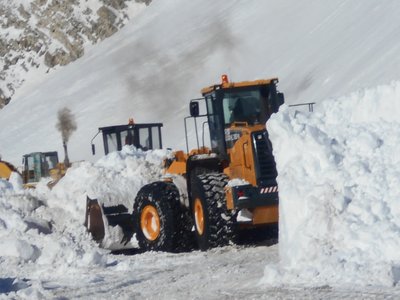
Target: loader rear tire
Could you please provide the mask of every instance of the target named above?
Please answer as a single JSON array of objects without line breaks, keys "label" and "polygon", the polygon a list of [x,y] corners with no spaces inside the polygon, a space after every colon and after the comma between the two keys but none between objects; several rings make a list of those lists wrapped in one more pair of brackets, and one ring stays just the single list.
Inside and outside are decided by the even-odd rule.
[{"label": "loader rear tire", "polygon": [[191,228],[192,227],[188,210],[180,206],[178,189],[172,183],[160,182],[156,182],[145,186],[140,190],[135,200],[134,210],[136,225],[136,235],[140,248],[149,251],[155,251],[178,252],[189,250],[194,240]]},{"label": "loader rear tire", "polygon": [[195,227],[196,236],[199,248],[203,251],[216,247],[224,246],[236,241],[236,233],[235,212],[227,210],[224,188],[228,181],[227,175],[219,173],[211,173],[196,176],[193,181],[192,192],[192,210]]}]

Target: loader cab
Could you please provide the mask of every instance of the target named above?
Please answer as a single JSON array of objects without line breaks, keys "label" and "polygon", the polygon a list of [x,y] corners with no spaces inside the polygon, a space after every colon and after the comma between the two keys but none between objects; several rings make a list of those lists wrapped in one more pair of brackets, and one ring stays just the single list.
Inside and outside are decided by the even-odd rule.
[{"label": "loader cab", "polygon": [[104,127],[99,128],[98,133],[92,138],[92,153],[95,154],[95,146],[93,142],[99,133],[101,133],[103,138],[104,153],[106,155],[111,152],[122,150],[122,147],[126,145],[132,145],[144,151],[162,148],[162,140],[161,131],[162,123],[155,123],[135,124],[131,119],[129,124]]},{"label": "loader cab", "polygon": [[23,156],[22,165],[23,163],[23,182],[26,184],[39,182],[41,178],[49,177],[51,176],[50,171],[56,168],[59,162],[58,158],[58,154],[55,150],[51,152],[36,152],[24,155]]},{"label": "loader cab", "polygon": [[[257,130],[265,130],[265,124],[272,114],[278,111],[280,106],[284,103],[284,98],[283,93],[278,92],[276,85],[279,79],[260,80],[235,83],[230,83],[226,75],[222,75],[222,84],[212,86],[202,89],[202,94],[206,103],[208,125],[210,134],[210,139],[212,152],[216,153],[227,159],[229,155],[229,151],[242,134],[244,129]],[[198,105],[196,100],[192,100],[191,105],[191,117],[199,116],[198,110]]]}]

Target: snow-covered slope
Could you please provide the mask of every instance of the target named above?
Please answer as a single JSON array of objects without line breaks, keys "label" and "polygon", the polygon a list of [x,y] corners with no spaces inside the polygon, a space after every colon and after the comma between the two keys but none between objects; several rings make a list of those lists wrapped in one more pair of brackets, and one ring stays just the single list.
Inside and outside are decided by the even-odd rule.
[{"label": "snow-covered slope", "polygon": [[67,105],[76,115],[79,128],[70,139],[71,160],[91,159],[89,142],[99,126],[124,123],[132,116],[138,122],[164,121],[164,145],[171,147],[184,147],[182,117],[188,114],[188,98],[198,97],[200,88],[218,82],[221,73],[228,73],[231,79],[235,81],[275,76],[280,78],[280,88],[286,95],[288,103],[319,101],[328,97],[339,96],[362,87],[375,86],[398,78],[400,41],[396,38],[400,30],[397,24],[400,7],[395,0],[373,1],[357,1],[334,0],[328,3],[319,1],[295,2],[287,0],[254,2],[192,1],[175,0],[171,1],[154,1],[138,19],[92,50],[74,64],[53,73],[52,78],[41,84],[27,86],[18,92],[13,102],[0,112],[0,152],[6,160],[18,163],[22,154],[34,151],[62,150],[59,134],[55,128],[57,110]]}]

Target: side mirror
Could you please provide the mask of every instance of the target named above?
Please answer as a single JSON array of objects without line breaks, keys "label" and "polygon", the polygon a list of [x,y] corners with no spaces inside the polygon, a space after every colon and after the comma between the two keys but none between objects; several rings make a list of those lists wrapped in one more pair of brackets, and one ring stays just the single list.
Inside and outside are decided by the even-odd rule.
[{"label": "side mirror", "polygon": [[197,102],[190,102],[190,113],[191,117],[198,117],[199,115],[199,103]]},{"label": "side mirror", "polygon": [[[91,143],[92,151],[92,155],[95,155],[95,146],[93,142],[94,140],[101,131],[100,128],[99,130],[93,138],[92,137]],[[103,137],[104,139],[104,136]]]},{"label": "side mirror", "polygon": [[273,112],[275,113],[279,111],[279,107],[283,104],[284,104],[284,94],[280,92],[278,92],[276,98],[275,107],[273,107]]},{"label": "side mirror", "polygon": [[283,103],[284,105],[284,94],[280,92],[278,94],[277,92],[278,103],[278,107],[282,105]]}]

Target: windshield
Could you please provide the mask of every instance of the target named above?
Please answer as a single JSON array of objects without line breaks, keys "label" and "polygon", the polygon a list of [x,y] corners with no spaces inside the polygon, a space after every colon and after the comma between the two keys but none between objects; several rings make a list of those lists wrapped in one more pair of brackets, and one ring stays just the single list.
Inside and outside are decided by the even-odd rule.
[{"label": "windshield", "polygon": [[134,143],[134,130],[132,129],[126,129],[128,130],[121,131],[120,136],[121,134],[121,145],[133,145]]},{"label": "windshield", "polygon": [[244,91],[227,92],[224,94],[223,105],[223,110],[224,114],[225,126],[227,126],[235,122],[246,122],[251,125],[261,123],[266,121],[266,118],[263,107],[262,98],[260,100],[260,90],[256,89],[258,90]]},{"label": "windshield", "polygon": [[107,133],[105,137],[105,141],[107,144],[107,149],[106,153],[112,152],[120,150],[119,148],[118,150],[118,144],[117,139],[118,141],[117,134],[115,133]]},{"label": "windshield", "polygon": [[45,154],[45,163],[49,170],[52,169],[56,168],[56,167],[58,163],[58,155],[55,153],[49,153]]}]

